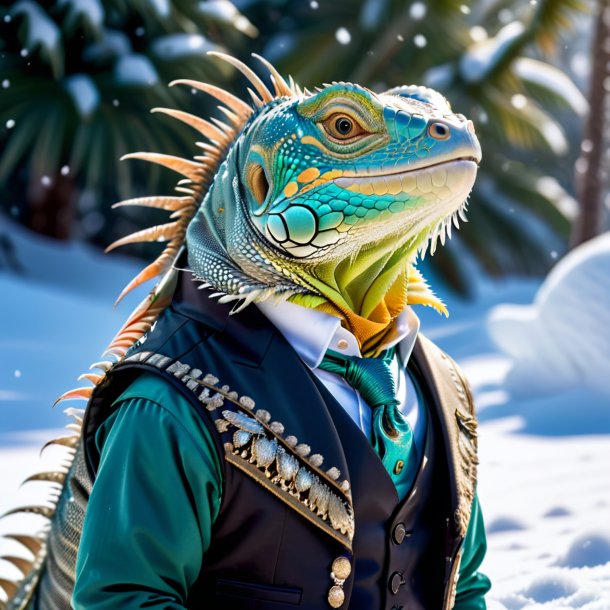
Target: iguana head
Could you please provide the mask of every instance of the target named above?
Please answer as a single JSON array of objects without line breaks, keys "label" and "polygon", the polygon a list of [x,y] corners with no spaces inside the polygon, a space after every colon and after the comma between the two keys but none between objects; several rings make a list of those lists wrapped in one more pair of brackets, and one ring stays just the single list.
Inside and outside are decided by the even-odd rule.
[{"label": "iguana head", "polygon": [[430,243],[433,250],[464,205],[473,184],[481,154],[471,121],[452,112],[448,103],[439,93],[421,86],[403,86],[378,95],[365,87],[346,83],[333,83],[315,91],[281,96],[263,105],[246,123],[190,225],[187,236],[190,266],[198,277],[229,296],[241,296],[247,301],[279,294],[315,307],[331,304],[344,316],[356,315],[367,320],[393,289],[394,309],[403,309],[408,288],[409,266]]},{"label": "iguana head", "polygon": [[174,250],[186,240],[189,266],[203,286],[211,286],[221,301],[240,300],[237,309],[253,301],[279,296],[340,315],[352,330],[372,324],[363,335],[378,334],[409,303],[424,303],[445,311],[414,268],[417,255],[435,249],[438,238],[442,241],[463,210],[474,181],[481,153],[471,120],[453,112],[442,94],[421,86],[402,86],[380,94],[351,83],[333,83],[310,92],[284,80],[265,60],[275,90],[272,94],[251,69],[232,57],[220,56],[240,69],[255,86],[254,107],[214,87],[191,81],[179,81],[212,94],[225,103],[224,111],[232,124],[214,123],[175,111],[163,111],[194,126],[211,141],[201,144],[206,154],[192,162],[153,155],[134,154],[175,168],[188,178],[181,187],[192,199],[183,205],[163,206],[183,216],[162,236],[158,230],[150,237],[169,240]]}]

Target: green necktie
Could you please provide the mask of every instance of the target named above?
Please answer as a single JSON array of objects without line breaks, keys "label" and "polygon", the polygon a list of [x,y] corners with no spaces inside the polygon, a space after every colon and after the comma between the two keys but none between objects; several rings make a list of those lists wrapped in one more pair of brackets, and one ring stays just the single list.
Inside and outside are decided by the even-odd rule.
[{"label": "green necktie", "polygon": [[364,358],[353,356],[347,356],[328,350],[319,368],[343,376],[348,384],[358,391],[372,410],[372,430],[371,438],[373,446],[389,473],[400,474],[394,471],[398,462],[406,464],[413,441],[413,433],[410,425],[398,408],[399,402],[395,396],[395,383],[389,367],[394,355],[394,348],[384,351],[378,358]]}]

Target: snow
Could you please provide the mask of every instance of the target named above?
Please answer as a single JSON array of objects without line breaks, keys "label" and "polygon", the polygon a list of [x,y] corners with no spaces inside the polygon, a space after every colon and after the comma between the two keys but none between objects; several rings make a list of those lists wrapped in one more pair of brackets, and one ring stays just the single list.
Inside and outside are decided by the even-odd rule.
[{"label": "snow", "polygon": [[153,64],[149,58],[142,54],[134,53],[120,57],[114,68],[114,75],[117,82],[122,85],[133,86],[141,86],[152,85],[158,82],[158,74]]},{"label": "snow", "polygon": [[132,50],[131,42],[128,36],[122,32],[115,30],[104,28],[101,39],[88,45],[83,52],[83,58],[87,61],[103,61],[130,54]]},{"label": "snow", "polygon": [[11,16],[15,16],[22,15],[27,17],[28,26],[27,29],[27,51],[31,51],[38,47],[44,50],[48,57],[55,58],[60,51],[61,37],[59,29],[52,19],[48,17],[40,6],[31,0],[22,0],[13,7],[11,12]]},{"label": "snow", "polygon": [[[477,32],[473,37],[476,43],[465,52],[460,60],[460,74],[467,83],[477,83],[484,79],[502,59],[505,53],[523,33],[525,29],[524,25],[517,20],[501,28],[494,38],[484,38],[482,33]],[[472,36],[474,28],[470,31]]]},{"label": "snow", "polygon": [[68,7],[68,18],[72,26],[81,21],[85,22],[89,28],[97,33],[101,33],[103,26],[105,14],[104,8],[99,0],[58,0],[57,5],[61,8]]},{"label": "snow", "polygon": [[99,105],[100,99],[100,94],[94,82],[88,74],[74,74],[64,80],[64,85],[69,93],[73,103],[81,118],[86,119],[90,117],[95,111]]},{"label": "snow", "polygon": [[568,76],[561,70],[544,62],[530,58],[522,57],[514,60],[511,67],[515,74],[525,81],[529,82],[546,89],[562,99],[572,110],[580,116],[584,116],[588,111],[589,103],[580,90]]},{"label": "snow", "polygon": [[208,51],[217,50],[217,46],[210,44],[203,35],[199,34],[175,33],[156,38],[151,47],[152,52],[165,60],[174,60],[192,56],[201,56]]},{"label": "snow", "polygon": [[351,34],[345,27],[341,27],[336,30],[335,36],[337,40],[340,44],[345,45],[349,44],[351,40]]},{"label": "snow", "polygon": [[[496,307],[492,312],[489,324],[490,334],[499,347],[513,359],[513,366],[505,383],[512,392],[526,391],[530,395],[534,392],[546,395],[552,392],[561,392],[576,388],[607,395],[610,399],[610,385],[606,377],[610,368],[610,310],[607,305],[610,294],[610,234],[605,234],[573,251],[556,265],[535,297],[533,304],[524,306],[504,305]],[[573,323],[577,313],[578,324]]]},{"label": "snow", "polygon": [[[609,340],[607,315],[610,236],[606,235],[559,261],[545,282],[511,279],[500,282],[477,277],[474,301],[464,302],[437,288],[452,313],[448,321],[429,309],[418,309],[424,332],[459,361],[472,384],[479,412],[480,465],[478,489],[488,529],[488,553],[483,568],[494,584],[488,599],[488,610],[610,610],[610,419],[608,369]],[[18,490],[22,478],[61,458],[56,448],[46,451],[40,464],[37,449],[66,423],[66,417],[49,407],[58,394],[75,386],[74,379],[95,359],[128,314],[129,307],[121,305],[119,313],[112,310],[112,299],[140,267],[116,256],[104,257],[84,245],[51,243],[31,236],[13,224],[6,225],[24,273],[20,275],[5,270],[9,267],[0,250],[0,292],[4,297],[0,334],[0,482],[0,511],[44,498],[42,483],[29,483]],[[35,516],[12,516],[0,521],[0,532],[31,529],[41,525]],[[0,542],[0,554],[16,552],[16,546],[7,540]],[[10,565],[1,563],[0,576],[16,576]]]},{"label": "snow", "polygon": [[198,11],[215,19],[229,23],[237,30],[249,36],[254,37],[258,35],[258,30],[245,16],[240,13],[232,2],[225,0],[206,0],[198,3]]}]

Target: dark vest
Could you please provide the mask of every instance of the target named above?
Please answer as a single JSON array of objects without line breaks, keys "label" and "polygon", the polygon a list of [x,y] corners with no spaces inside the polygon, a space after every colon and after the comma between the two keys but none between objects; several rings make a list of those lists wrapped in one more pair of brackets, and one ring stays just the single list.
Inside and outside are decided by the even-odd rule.
[{"label": "dark vest", "polygon": [[[191,592],[187,607],[226,610],[278,610],[298,607],[308,610],[329,608],[328,595],[332,585],[342,590],[345,600],[340,608],[355,610],[398,609],[433,610],[452,607],[460,550],[468,521],[476,468],[476,438],[471,403],[459,372],[451,361],[421,336],[408,365],[423,394],[430,413],[425,455],[410,495],[400,504],[392,481],[364,435],[263,314],[253,305],[232,316],[229,307],[208,298],[208,291],[197,291],[189,277],[183,277],[171,307],[162,314],[152,331],[109,374],[89,403],[84,429],[88,466],[94,479],[97,459],[92,436],[109,413],[111,403],[143,369],[161,375],[188,399],[211,431],[224,467],[223,497],[199,580]],[[330,572],[334,559],[345,556],[352,567],[344,583]]]}]

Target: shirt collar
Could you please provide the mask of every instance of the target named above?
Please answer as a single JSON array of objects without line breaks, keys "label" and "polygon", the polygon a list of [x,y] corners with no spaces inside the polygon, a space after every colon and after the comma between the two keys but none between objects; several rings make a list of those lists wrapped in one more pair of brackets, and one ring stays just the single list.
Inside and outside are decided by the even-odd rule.
[{"label": "shirt collar", "polygon": [[[312,369],[318,367],[328,349],[332,349],[346,355],[361,356],[359,346],[355,336],[341,325],[339,319],[333,315],[286,301],[269,300],[255,304],[281,333],[303,361]],[[418,318],[409,306],[394,321],[393,328],[384,346],[387,349],[399,344],[399,351],[403,364],[406,365],[412,351],[419,329],[420,323]]]}]

